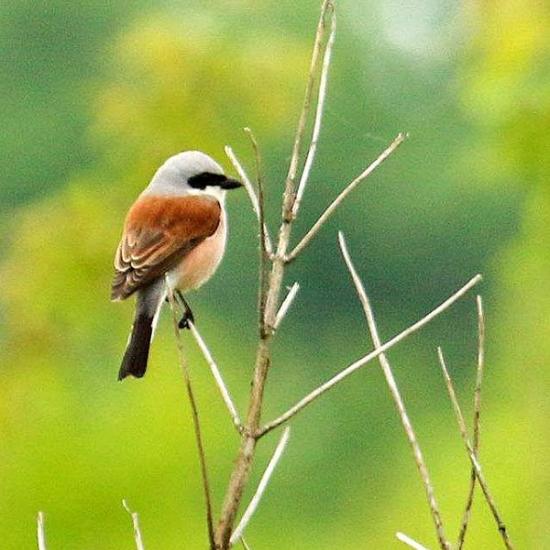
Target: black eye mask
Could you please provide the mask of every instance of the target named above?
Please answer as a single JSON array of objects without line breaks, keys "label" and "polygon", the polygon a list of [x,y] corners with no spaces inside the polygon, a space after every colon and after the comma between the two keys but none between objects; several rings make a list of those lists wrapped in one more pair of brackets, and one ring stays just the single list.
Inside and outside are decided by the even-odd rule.
[{"label": "black eye mask", "polygon": [[224,176],[226,175],[207,172],[203,172],[193,176],[188,179],[188,183],[192,188],[204,190],[208,186],[218,186],[224,189],[232,189],[240,187],[242,184],[238,181],[234,179]]}]

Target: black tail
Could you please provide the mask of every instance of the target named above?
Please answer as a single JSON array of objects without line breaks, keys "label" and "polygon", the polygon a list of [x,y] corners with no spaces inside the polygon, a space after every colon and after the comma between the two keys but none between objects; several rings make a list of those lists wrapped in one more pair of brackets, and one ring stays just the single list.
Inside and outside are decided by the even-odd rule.
[{"label": "black tail", "polygon": [[129,375],[139,378],[143,377],[146,371],[152,334],[153,315],[141,312],[137,312],[130,339],[124,355],[118,376],[118,380],[122,380]]}]

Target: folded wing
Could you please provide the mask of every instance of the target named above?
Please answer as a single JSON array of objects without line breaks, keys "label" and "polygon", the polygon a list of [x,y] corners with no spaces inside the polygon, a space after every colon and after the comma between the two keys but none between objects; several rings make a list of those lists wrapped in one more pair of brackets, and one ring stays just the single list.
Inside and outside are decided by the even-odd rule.
[{"label": "folded wing", "polygon": [[185,197],[167,197],[153,196],[140,198],[131,208],[125,223],[124,232],[116,253],[114,262],[115,274],[112,285],[111,300],[123,300],[142,287],[163,275],[178,264],[180,260],[203,240],[214,234],[219,224],[221,211],[220,205],[215,198],[203,196],[190,195]]}]

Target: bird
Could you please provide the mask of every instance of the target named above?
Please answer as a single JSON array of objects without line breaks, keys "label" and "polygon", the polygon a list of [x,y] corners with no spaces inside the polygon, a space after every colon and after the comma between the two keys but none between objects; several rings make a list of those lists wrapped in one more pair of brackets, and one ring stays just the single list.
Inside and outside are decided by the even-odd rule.
[{"label": "bird", "polygon": [[135,317],[118,375],[119,381],[129,376],[140,378],[146,373],[150,346],[161,309],[167,298],[168,286],[181,301],[185,311],[178,327],[189,327],[189,321],[194,322],[193,314],[183,294],[198,288],[211,278],[221,262],[225,251],[227,235],[227,216],[225,206],[226,191],[242,187],[242,183],[236,179],[226,176],[221,166],[207,154],[199,151],[184,151],[168,158],[155,173],[150,182],[130,208],[125,219],[121,239],[114,257],[114,276],[111,288],[111,300],[117,302],[136,294]]}]

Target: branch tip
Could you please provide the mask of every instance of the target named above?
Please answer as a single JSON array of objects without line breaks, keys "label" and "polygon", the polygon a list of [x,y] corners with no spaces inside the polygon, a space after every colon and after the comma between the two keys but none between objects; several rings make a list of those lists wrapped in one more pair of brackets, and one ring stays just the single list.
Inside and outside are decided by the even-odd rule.
[{"label": "branch tip", "polygon": [[286,316],[290,307],[294,301],[295,298],[300,288],[299,282],[295,282],[288,290],[288,292],[281,305],[276,315],[275,321],[272,329],[276,331],[279,327],[282,321]]},{"label": "branch tip", "polygon": [[39,511],[37,514],[37,540],[38,550],[47,550],[46,540],[45,533],[45,517],[43,512]]},{"label": "branch tip", "polygon": [[122,505],[127,512],[131,516],[134,532],[134,538],[136,546],[136,550],[144,550],[144,545],[139,520],[139,514],[131,510],[126,500],[127,499],[122,499]]},{"label": "branch tip", "polygon": [[428,549],[407,535],[401,532],[397,532],[396,534],[396,538],[402,542],[415,550],[428,550]]}]

